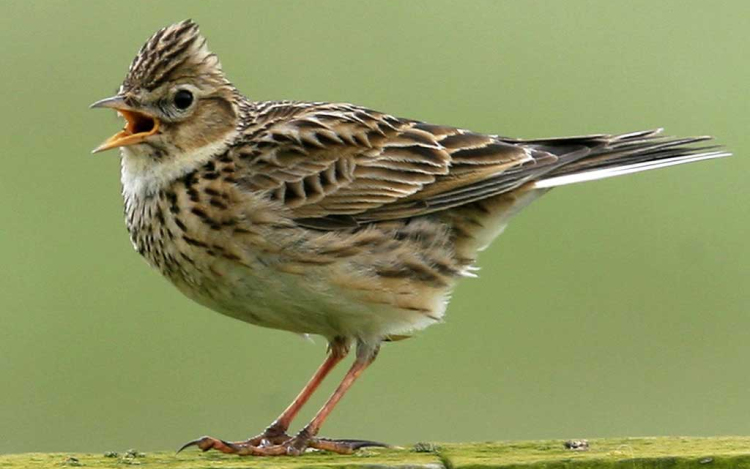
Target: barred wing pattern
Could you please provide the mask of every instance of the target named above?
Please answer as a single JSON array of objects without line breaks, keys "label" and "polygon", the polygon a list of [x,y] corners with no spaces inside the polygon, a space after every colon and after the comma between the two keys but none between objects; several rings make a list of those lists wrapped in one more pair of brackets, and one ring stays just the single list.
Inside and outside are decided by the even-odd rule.
[{"label": "barred wing pattern", "polygon": [[636,163],[643,166],[640,170],[668,165],[660,160],[674,160],[673,164],[726,155],[712,147],[689,147],[709,137],[678,139],[660,136],[661,129],[618,135],[596,135],[538,140],[518,140],[400,118],[348,104],[281,102],[257,103],[245,130],[245,137],[232,149],[246,164],[242,185],[252,191],[268,191],[272,199],[282,202],[301,225],[321,229],[347,228],[363,223],[414,217],[468,204],[516,189],[527,183],[550,177],[604,170],[610,175],[618,175],[609,168]]},{"label": "barred wing pattern", "polygon": [[242,160],[248,161],[242,184],[253,191],[269,191],[271,197],[288,207],[295,218],[311,221],[319,218],[318,226],[331,228],[356,223],[416,216],[466,203],[517,187],[538,170],[555,162],[558,158],[551,153],[505,142],[499,138],[450,127],[439,126],[398,118],[351,105],[279,102],[270,104],[259,112],[255,124],[249,128],[245,143],[234,148]]}]

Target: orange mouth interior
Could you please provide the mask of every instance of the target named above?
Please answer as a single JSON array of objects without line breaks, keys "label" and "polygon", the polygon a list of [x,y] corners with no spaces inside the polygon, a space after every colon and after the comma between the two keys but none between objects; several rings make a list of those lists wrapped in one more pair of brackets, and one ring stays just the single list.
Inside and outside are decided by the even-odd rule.
[{"label": "orange mouth interior", "polygon": [[157,133],[159,129],[159,120],[146,114],[130,110],[118,109],[117,112],[125,118],[126,122],[124,129],[111,137],[94,150],[93,153],[104,151],[113,148],[137,144],[142,142],[147,138]]}]

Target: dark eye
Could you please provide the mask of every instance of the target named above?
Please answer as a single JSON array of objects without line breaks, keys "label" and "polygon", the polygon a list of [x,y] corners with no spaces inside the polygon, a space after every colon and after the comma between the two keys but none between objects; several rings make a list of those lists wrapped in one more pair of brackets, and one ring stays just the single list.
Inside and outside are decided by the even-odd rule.
[{"label": "dark eye", "polygon": [[174,103],[177,108],[183,110],[187,109],[192,104],[193,100],[193,95],[190,91],[182,89],[178,91],[174,96]]}]

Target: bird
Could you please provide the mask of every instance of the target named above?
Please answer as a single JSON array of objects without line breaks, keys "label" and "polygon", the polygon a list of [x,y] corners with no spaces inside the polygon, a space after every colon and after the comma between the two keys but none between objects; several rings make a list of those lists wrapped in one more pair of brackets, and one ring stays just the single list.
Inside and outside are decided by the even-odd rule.
[{"label": "bird", "polygon": [[[537,139],[511,138],[394,116],[352,104],[291,101],[255,101],[244,96],[228,79],[195,22],[187,19],[156,31],[139,50],[115,96],[95,102],[91,107],[115,110],[126,121],[123,129],[94,149],[95,153],[119,147],[125,220],[133,248],[187,297],[216,312],[258,326],[323,337],[328,343],[326,358],[293,402],[260,434],[239,442],[205,436],[188,442],[180,450],[190,447],[244,456],[300,455],[311,448],[346,454],[365,447],[385,445],[376,441],[320,438],[319,429],[345,393],[375,359],[383,343],[407,339],[443,319],[451,291],[461,278],[475,276],[476,256],[500,234],[514,215],[552,188],[731,155],[707,136],[680,138],[664,136],[661,129],[625,133]],[[310,422],[293,435],[289,431],[292,421],[331,370],[356,348],[354,361],[337,388]]]}]

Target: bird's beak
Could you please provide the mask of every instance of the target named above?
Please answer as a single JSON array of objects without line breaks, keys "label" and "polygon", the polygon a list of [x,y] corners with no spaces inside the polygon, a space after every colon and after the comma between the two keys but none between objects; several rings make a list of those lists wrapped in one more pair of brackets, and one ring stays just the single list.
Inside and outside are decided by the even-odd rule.
[{"label": "bird's beak", "polygon": [[157,118],[128,106],[122,96],[117,95],[93,103],[89,108],[109,108],[115,110],[126,119],[126,124],[123,130],[115,134],[93,150],[92,153],[96,153],[113,148],[131,145],[141,143],[147,138],[156,134],[159,130],[160,121]]}]

